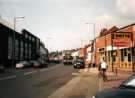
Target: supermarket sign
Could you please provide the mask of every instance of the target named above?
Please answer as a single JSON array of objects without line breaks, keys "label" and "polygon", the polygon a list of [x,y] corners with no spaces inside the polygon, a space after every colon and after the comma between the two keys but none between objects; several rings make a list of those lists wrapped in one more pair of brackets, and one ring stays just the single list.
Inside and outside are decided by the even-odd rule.
[{"label": "supermarket sign", "polygon": [[129,47],[131,45],[130,42],[131,41],[125,41],[115,40],[113,43],[114,46],[119,47]]},{"label": "supermarket sign", "polygon": [[131,39],[131,33],[125,33],[127,32],[123,33],[114,33],[113,35],[113,39]]},{"label": "supermarket sign", "polygon": [[114,33],[113,36],[113,46],[120,47],[130,47],[132,42],[131,39],[131,33]]}]

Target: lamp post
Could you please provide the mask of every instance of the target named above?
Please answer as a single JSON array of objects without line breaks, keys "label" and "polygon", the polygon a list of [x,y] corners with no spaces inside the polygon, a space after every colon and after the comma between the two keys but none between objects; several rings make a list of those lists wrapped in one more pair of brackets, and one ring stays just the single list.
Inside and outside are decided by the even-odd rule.
[{"label": "lamp post", "polygon": [[93,35],[94,33],[93,37],[93,41],[94,49],[93,54],[94,52],[93,62],[95,65],[96,61],[95,63],[96,59],[96,46],[95,45],[97,44],[94,44],[95,40],[95,23],[88,23],[90,22],[84,24],[88,24],[89,26],[89,34],[90,32],[90,26],[93,25]]},{"label": "lamp post", "polygon": [[12,55],[12,68],[14,68],[15,58],[15,39],[16,35],[15,37],[16,29],[16,20],[20,18],[25,18],[25,16],[21,16],[23,17],[14,17],[14,26],[13,30],[14,28],[13,37],[13,42]]}]

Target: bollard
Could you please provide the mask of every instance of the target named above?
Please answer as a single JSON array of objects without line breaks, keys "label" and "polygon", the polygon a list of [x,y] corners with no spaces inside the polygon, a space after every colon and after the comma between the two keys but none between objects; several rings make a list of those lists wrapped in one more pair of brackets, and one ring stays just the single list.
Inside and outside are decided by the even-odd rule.
[{"label": "bollard", "polygon": [[118,71],[117,67],[115,67],[115,68],[115,78],[117,81]]}]

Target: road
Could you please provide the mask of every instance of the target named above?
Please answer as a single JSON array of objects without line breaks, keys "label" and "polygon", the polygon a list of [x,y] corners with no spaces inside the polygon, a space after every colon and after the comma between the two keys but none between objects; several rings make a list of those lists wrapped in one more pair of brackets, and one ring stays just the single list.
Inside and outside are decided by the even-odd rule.
[{"label": "road", "polygon": [[0,76],[0,98],[46,98],[55,92],[62,87],[68,83],[73,79],[76,78],[76,75],[79,71],[79,69],[75,69],[71,66],[70,65],[65,66],[61,64],[59,64],[57,65],[52,67],[40,69],[33,69],[18,70],[12,73],[6,74]]}]

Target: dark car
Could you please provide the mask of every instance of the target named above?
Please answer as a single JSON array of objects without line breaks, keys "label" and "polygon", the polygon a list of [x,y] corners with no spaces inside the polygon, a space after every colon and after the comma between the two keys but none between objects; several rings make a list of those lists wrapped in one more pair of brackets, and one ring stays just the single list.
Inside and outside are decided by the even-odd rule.
[{"label": "dark car", "polygon": [[91,98],[135,98],[135,74],[130,77],[119,86],[118,88],[105,91],[100,92],[98,93],[94,96]]},{"label": "dark car", "polygon": [[77,58],[73,60],[73,67],[76,68],[85,68],[85,66],[84,59],[82,58]]}]

